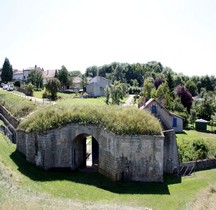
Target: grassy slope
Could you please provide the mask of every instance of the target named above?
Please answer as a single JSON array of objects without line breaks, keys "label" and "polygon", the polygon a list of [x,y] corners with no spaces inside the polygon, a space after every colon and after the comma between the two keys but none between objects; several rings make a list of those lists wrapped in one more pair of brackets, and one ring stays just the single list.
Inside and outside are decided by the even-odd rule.
[{"label": "grassy slope", "polygon": [[20,97],[14,95],[9,92],[5,91],[4,91],[0,89],[0,103],[6,107],[15,117],[19,119],[27,115],[35,110],[37,106],[37,103],[35,103],[27,99]]},{"label": "grassy slope", "polygon": [[168,176],[163,184],[158,183],[127,183],[113,182],[97,173],[71,172],[50,172],[44,171],[26,162],[23,156],[19,153],[15,152],[15,145],[9,144],[2,134],[0,134],[0,209],[14,209],[16,205],[16,209],[48,209],[48,207],[51,209],[85,209],[89,208],[94,209],[141,209],[145,207],[150,207],[154,209],[164,209],[168,210],[179,209],[183,209],[198,196],[200,196],[199,192],[207,188],[216,189],[216,169],[199,172],[190,177],[184,177],[181,181]]},{"label": "grassy slope", "polygon": [[209,133],[196,131],[197,130],[184,130],[184,132],[182,133],[176,134],[177,138],[177,143],[179,143],[184,140],[190,141],[197,140],[203,140],[208,144],[209,144],[211,149],[214,154],[216,154],[216,134]]}]

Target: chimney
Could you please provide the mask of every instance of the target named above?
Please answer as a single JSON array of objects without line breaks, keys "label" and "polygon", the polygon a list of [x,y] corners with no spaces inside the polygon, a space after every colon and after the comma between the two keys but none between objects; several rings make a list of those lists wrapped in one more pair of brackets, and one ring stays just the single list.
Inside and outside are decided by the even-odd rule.
[{"label": "chimney", "polygon": [[164,109],[165,107],[165,98],[162,98],[161,103],[161,105]]},{"label": "chimney", "polygon": [[144,107],[146,103],[146,97],[144,95],[143,102]]}]

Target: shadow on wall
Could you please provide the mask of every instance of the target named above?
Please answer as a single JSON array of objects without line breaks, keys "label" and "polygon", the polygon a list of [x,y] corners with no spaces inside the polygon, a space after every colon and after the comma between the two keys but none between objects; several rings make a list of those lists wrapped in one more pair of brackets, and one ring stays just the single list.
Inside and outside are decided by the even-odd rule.
[{"label": "shadow on wall", "polygon": [[85,184],[94,186],[114,193],[123,194],[170,194],[168,187],[168,185],[181,182],[181,177],[167,176],[166,175],[163,183],[153,183],[131,182],[114,182],[100,174],[96,172],[89,173],[85,172],[75,171],[46,171],[31,164],[26,161],[24,156],[20,152],[16,151],[9,156],[15,163],[18,167],[18,169],[23,175],[27,176],[32,180],[41,182],[48,181],[65,180],[77,183]]}]

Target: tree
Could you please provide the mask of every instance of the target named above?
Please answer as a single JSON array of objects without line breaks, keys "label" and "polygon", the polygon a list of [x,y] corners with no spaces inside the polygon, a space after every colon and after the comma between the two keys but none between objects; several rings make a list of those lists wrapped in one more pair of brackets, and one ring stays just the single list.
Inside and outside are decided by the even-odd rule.
[{"label": "tree", "polygon": [[181,102],[185,108],[187,108],[188,113],[190,113],[190,111],[192,104],[193,101],[192,96],[185,86],[181,85],[179,86],[178,86],[177,90],[177,94],[178,96],[181,100]]},{"label": "tree", "polygon": [[147,100],[151,98],[152,94],[152,90],[153,91],[155,90],[154,83],[154,79],[151,77],[149,77],[145,79],[144,82],[144,94]]},{"label": "tree", "polygon": [[114,79],[121,82],[121,83],[125,82],[125,77],[123,65],[116,64],[115,67],[111,67],[113,68],[113,71]]},{"label": "tree", "polygon": [[5,58],[4,64],[3,64],[1,76],[2,82],[7,83],[12,80],[13,76],[13,72],[12,65],[10,63],[8,58]]},{"label": "tree", "polygon": [[135,78],[133,81],[133,85],[134,87],[138,87],[139,84],[137,80]]},{"label": "tree", "polygon": [[89,67],[87,68],[85,73],[86,77],[95,77],[98,73],[98,67],[96,66],[91,66],[93,67]]},{"label": "tree", "polygon": [[58,73],[57,78],[58,78],[60,82],[62,87],[64,88],[68,86],[69,86],[69,75],[68,71],[64,65],[63,65],[61,69],[61,70],[58,71]]},{"label": "tree", "polygon": [[88,84],[87,78],[84,73],[81,78],[83,80],[81,82],[83,90],[85,91],[86,89],[87,84]]},{"label": "tree", "polygon": [[154,85],[156,89],[157,90],[159,86],[163,83],[163,79],[159,77],[157,77],[154,82]]},{"label": "tree", "polygon": [[155,93],[156,98],[160,99],[165,98],[165,96],[168,92],[169,94],[169,89],[167,83],[166,82],[162,84],[158,87],[158,88]]},{"label": "tree", "polygon": [[167,75],[167,82],[169,89],[171,95],[173,95],[174,85],[174,81],[173,76],[170,71],[169,71]]},{"label": "tree", "polygon": [[56,78],[53,78],[49,80],[48,81],[46,85],[46,90],[51,94],[51,98],[52,100],[56,100],[57,96],[57,93],[61,85],[60,81]]},{"label": "tree", "polygon": [[75,71],[70,71],[69,74],[71,77],[79,77],[83,74],[79,71],[77,70]]},{"label": "tree", "polygon": [[105,102],[108,106],[109,103],[110,95],[110,88],[107,86],[105,89],[105,96],[106,100],[105,98]]},{"label": "tree", "polygon": [[27,79],[27,83],[31,83],[35,86],[37,90],[40,88],[42,88],[43,84],[43,77],[42,72],[34,69],[35,70],[31,70],[29,74]]},{"label": "tree", "polygon": [[197,87],[193,81],[189,80],[188,80],[185,85],[187,89],[188,89],[192,96],[195,96],[197,93]]},{"label": "tree", "polygon": [[112,104],[114,104],[119,105],[120,103],[120,99],[121,101],[126,94],[126,85],[123,83],[118,82],[120,81],[115,81],[113,85],[108,88],[107,87],[105,91],[106,97],[106,102],[108,105],[110,96],[112,100]]},{"label": "tree", "polygon": [[161,73],[163,71],[163,67],[161,63],[159,62],[153,61],[151,61],[146,64],[146,65],[149,70],[154,72],[157,73]]}]

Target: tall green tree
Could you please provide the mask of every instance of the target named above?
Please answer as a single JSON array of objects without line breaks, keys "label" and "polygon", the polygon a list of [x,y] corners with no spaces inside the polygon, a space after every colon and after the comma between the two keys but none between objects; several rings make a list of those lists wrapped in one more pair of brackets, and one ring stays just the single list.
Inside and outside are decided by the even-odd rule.
[{"label": "tall green tree", "polygon": [[144,88],[143,86],[144,90],[144,95],[148,101],[151,97],[152,95],[152,92],[155,92],[156,88],[155,90],[154,82],[154,79],[151,77],[149,77],[145,79],[144,82]]},{"label": "tall green tree", "polygon": [[174,85],[174,81],[172,73],[169,71],[167,75],[167,82],[169,89],[171,95],[173,96]]},{"label": "tall green tree", "polygon": [[27,79],[27,83],[32,83],[38,91],[39,88],[42,88],[43,84],[43,77],[42,72],[34,69],[32,70],[31,70],[29,74]]},{"label": "tall green tree", "polygon": [[69,86],[69,75],[68,71],[64,65],[63,65],[61,69],[61,70],[58,71],[58,73],[57,78],[58,78],[60,82],[62,87],[65,88]]},{"label": "tall green tree", "polygon": [[2,82],[6,83],[12,80],[13,76],[13,72],[12,65],[11,66],[10,62],[8,58],[5,58],[4,64],[3,64],[1,76]]},{"label": "tall green tree", "polygon": [[126,94],[126,85],[123,83],[118,82],[120,81],[115,81],[113,85],[108,88],[106,88],[106,93],[105,91],[106,97],[106,102],[108,105],[109,101],[110,96],[112,100],[112,104],[114,104],[119,105],[120,103],[120,102]]}]

